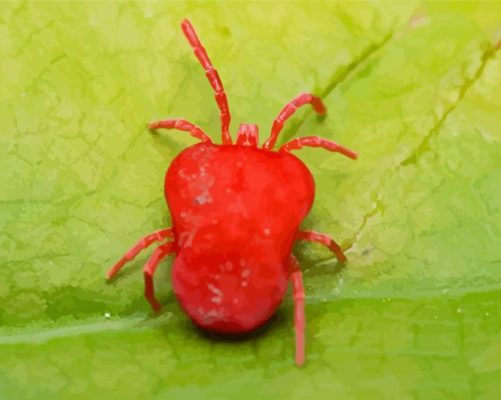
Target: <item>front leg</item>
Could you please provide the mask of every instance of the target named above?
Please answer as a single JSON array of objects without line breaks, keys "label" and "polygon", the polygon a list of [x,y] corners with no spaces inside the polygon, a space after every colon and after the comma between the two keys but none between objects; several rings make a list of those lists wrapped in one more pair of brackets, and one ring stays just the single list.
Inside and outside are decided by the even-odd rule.
[{"label": "front leg", "polygon": [[318,97],[310,93],[301,93],[283,107],[279,114],[273,122],[272,128],[270,136],[264,144],[262,149],[272,150],[276,142],[278,136],[282,129],[284,124],[296,111],[300,107],[307,104],[311,104],[315,112],[320,115],[324,115],[326,112],[326,108],[321,99]]},{"label": "front leg", "polygon": [[337,152],[348,157],[352,159],[357,159],[358,153],[339,144],[333,141],[316,136],[308,136],[294,139],[286,143],[279,148],[279,151],[291,152],[289,151],[293,150],[297,150],[302,148],[306,146],[311,147],[320,147],[332,152]]},{"label": "front leg", "polygon": [[206,143],[212,143],[211,138],[199,127],[195,125],[190,122],[183,119],[169,119],[167,120],[162,120],[149,123],[147,127],[151,130],[154,130],[162,128],[165,129],[174,129],[187,132],[193,137],[202,141]]},{"label": "front leg", "polygon": [[325,234],[314,231],[299,231],[296,235],[296,240],[305,240],[322,244],[330,249],[335,255],[338,261],[343,264],[346,262],[346,257],[343,252],[341,248],[332,238]]}]

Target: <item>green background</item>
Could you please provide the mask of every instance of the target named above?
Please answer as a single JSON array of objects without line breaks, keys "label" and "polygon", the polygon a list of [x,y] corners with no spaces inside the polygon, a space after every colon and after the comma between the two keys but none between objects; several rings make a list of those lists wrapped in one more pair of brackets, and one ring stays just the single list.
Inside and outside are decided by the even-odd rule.
[{"label": "green background", "polygon": [[[0,399],[111,399],[261,398],[265,399],[442,398],[497,399],[501,393],[501,60],[500,51],[501,3],[121,3],[0,3]],[[209,86],[178,26],[185,16],[192,20],[225,84],[233,117],[233,134],[240,122],[259,123],[263,140],[281,106],[302,90],[322,95],[330,112],[322,122],[306,107],[288,123],[280,142],[302,135],[319,134],[359,151],[357,162],[315,148],[296,153],[311,169],[317,183],[315,206],[302,226],[331,234],[346,248],[350,263],[341,270],[329,252],[320,245],[301,244],[295,251],[303,267],[307,299],[307,362],[302,369],[293,365],[294,342],[290,296],[266,331],[241,341],[218,341],[194,329],[177,305],[168,283],[170,259],[159,268],[157,285],[164,308],[161,316],[153,316],[143,295],[141,267],[150,253],[146,251],[111,284],[105,284],[104,273],[140,236],[170,224],[162,190],[164,173],[175,154],[197,141],[182,133],[148,134],[145,123],[163,117],[183,117],[201,126],[219,142],[219,115]]]}]

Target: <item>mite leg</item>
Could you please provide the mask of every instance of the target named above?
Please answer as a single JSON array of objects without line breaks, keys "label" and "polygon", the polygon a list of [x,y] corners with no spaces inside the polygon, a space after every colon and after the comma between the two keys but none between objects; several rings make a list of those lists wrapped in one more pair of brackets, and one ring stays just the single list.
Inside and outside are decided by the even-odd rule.
[{"label": "mite leg", "polygon": [[173,238],[173,233],[171,228],[167,228],[155,232],[146,236],[138,241],[135,246],[130,249],[111,269],[107,272],[106,277],[109,281],[127,262],[132,260],[144,249],[145,249],[155,242],[163,240],[169,238]]},{"label": "mite leg", "polygon": [[327,234],[320,233],[313,231],[298,231],[296,236],[296,240],[305,240],[322,244],[329,248],[333,252],[340,263],[346,263],[346,257],[343,252],[340,246],[331,238]]},{"label": "mite leg", "polygon": [[153,253],[147,262],[143,269],[144,276],[145,290],[144,294],[154,311],[159,311],[161,307],[160,303],[158,301],[155,297],[154,290],[153,277],[157,267],[160,262],[168,255],[172,252],[173,244],[171,241],[158,247]]},{"label": "mite leg", "polygon": [[316,136],[309,136],[307,137],[303,137],[297,138],[285,144],[280,147],[279,151],[287,151],[296,150],[300,149],[305,146],[312,147],[321,147],[329,151],[333,152],[337,152],[342,154],[352,159],[356,159],[358,157],[358,153],[343,146],[333,141]]},{"label": "mite leg", "polygon": [[291,273],[290,277],[293,289],[294,309],[294,318],[295,338],[296,344],[295,363],[299,366],[303,364],[305,360],[305,314],[304,310],[305,306],[304,302],[305,298],[302,276],[302,272],[299,268],[299,264],[296,258],[292,254],[289,261],[290,265],[290,269]]},{"label": "mite leg", "polygon": [[221,80],[216,69],[215,69],[210,60],[205,49],[201,43],[193,27],[189,21],[186,18],[181,25],[182,29],[198,60],[206,72],[206,75],[215,93],[215,97],[220,113],[220,117],[222,128],[222,140],[223,144],[231,144],[232,142],[229,132],[229,126],[231,117],[225,91]]},{"label": "mite leg", "polygon": [[263,148],[268,150],[272,149],[282,128],[284,123],[292,116],[299,107],[307,104],[311,104],[316,112],[320,115],[324,115],[326,112],[326,108],[320,98],[309,93],[302,93],[284,106],[274,121],[272,127],[270,136],[264,144]]},{"label": "mite leg", "polygon": [[161,128],[168,129],[175,129],[188,132],[193,137],[199,139],[203,142],[213,143],[211,139],[202,129],[195,125],[183,119],[172,119],[168,120],[155,121],[147,125],[149,129],[153,130]]}]

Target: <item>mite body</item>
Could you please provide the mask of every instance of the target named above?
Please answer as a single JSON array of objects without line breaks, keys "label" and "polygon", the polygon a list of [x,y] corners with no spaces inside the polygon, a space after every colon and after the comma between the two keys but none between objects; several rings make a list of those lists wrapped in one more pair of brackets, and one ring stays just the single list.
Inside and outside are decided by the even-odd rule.
[{"label": "mite body", "polygon": [[184,309],[199,325],[207,329],[228,333],[250,331],[265,322],[283,300],[289,278],[288,259],[298,227],[312,205],[314,184],[312,176],[301,161],[289,153],[279,153],[258,149],[252,146],[202,144],[189,147],[173,161],[166,175],[165,192],[172,218],[174,236],[178,238],[178,251],[173,265],[172,286]]},{"label": "mite body", "polygon": [[176,129],[188,132],[202,142],[185,149],[173,160],[167,171],[165,179],[165,196],[172,219],[172,228],[162,229],[143,238],[108,271],[107,278],[111,278],[143,249],[156,242],[161,242],[144,267],[145,296],[155,311],[161,309],[153,291],[153,275],[160,261],[170,254],[175,254],[172,270],[172,288],[183,309],[197,325],[205,329],[221,333],[238,334],[252,331],[267,321],[273,314],[284,299],[288,283],[292,283],[294,300],[294,321],[296,336],[296,365],[302,364],[305,359],[305,340],[304,293],[301,272],[297,261],[292,254],[292,248],[296,240],[307,240],[324,244],[332,250],[341,263],[346,260],[341,248],[327,235],[311,231],[302,231],[298,228],[313,204],[315,189],[313,177],[304,163],[289,152],[305,146],[320,147],[356,159],[356,153],[332,141],[314,136],[297,138],[273,151],[273,147],[285,121],[302,105],[311,104],[317,113],[325,114],[325,107],[319,98],[309,93],[300,94],[283,108],[273,124],[270,136],[262,148],[258,147],[258,126],[249,124],[241,124],[234,145],[229,133],[230,113],[222,83],[189,21],[182,22],[183,31],[205,71],[214,91],[220,114],[222,129],[222,145],[216,144],[196,125],[181,119],[157,121],[149,124],[150,129]]}]

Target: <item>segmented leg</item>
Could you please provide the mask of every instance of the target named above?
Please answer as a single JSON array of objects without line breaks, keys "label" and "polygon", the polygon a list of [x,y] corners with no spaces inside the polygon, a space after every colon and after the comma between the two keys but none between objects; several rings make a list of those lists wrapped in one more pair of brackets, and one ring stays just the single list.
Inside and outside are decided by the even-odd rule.
[{"label": "segmented leg", "polygon": [[172,119],[168,120],[155,121],[147,125],[149,129],[153,130],[161,128],[168,129],[175,129],[188,132],[193,137],[199,139],[203,142],[213,143],[212,142],[211,138],[199,127],[183,119]]},{"label": "segmented leg", "polygon": [[311,104],[316,112],[320,115],[324,115],[326,112],[326,108],[320,98],[310,93],[302,93],[284,106],[274,121],[272,127],[270,136],[264,144],[263,149],[271,150],[274,146],[285,121],[291,117],[299,107],[307,104]]},{"label": "segmented leg", "polygon": [[298,231],[296,236],[296,240],[305,240],[322,244],[329,248],[335,255],[337,259],[341,263],[346,263],[346,257],[343,252],[340,246],[329,236],[325,234],[314,231]]},{"label": "segmented leg", "polygon": [[130,249],[114,266],[107,272],[106,277],[109,281],[127,262],[132,260],[144,249],[145,249],[155,242],[163,240],[169,238],[173,238],[173,233],[171,228],[165,228],[167,229],[158,230],[155,232],[144,237],[137,242],[135,246]]},{"label": "segmented leg", "polygon": [[283,145],[279,149],[279,151],[289,151],[301,149],[305,146],[314,147],[321,147],[329,151],[333,152],[337,152],[346,156],[352,159],[356,159],[358,157],[358,153],[343,146],[333,141],[316,136],[311,136],[307,137],[303,137],[297,138]]},{"label": "segmented leg", "polygon": [[145,290],[144,294],[154,311],[160,311],[161,306],[155,296],[154,291],[153,277],[157,267],[162,260],[168,255],[172,252],[173,244],[171,241],[158,247],[153,253],[147,262],[143,269],[144,276]]},{"label": "segmented leg", "polygon": [[293,289],[294,309],[294,318],[295,338],[296,344],[295,363],[299,366],[303,364],[305,360],[305,314],[304,310],[305,306],[305,294],[304,290],[301,270],[299,268],[299,264],[296,258],[292,254],[289,261],[290,265],[290,269],[291,273],[290,277]]},{"label": "segmented leg", "polygon": [[220,117],[222,128],[222,140],[223,144],[231,144],[232,142],[229,132],[229,126],[231,117],[227,100],[227,97],[221,80],[216,69],[213,66],[209,58],[205,49],[201,43],[193,27],[189,21],[186,18],[182,23],[181,27],[197,58],[206,72],[206,75],[215,93],[215,97],[220,113]]}]

